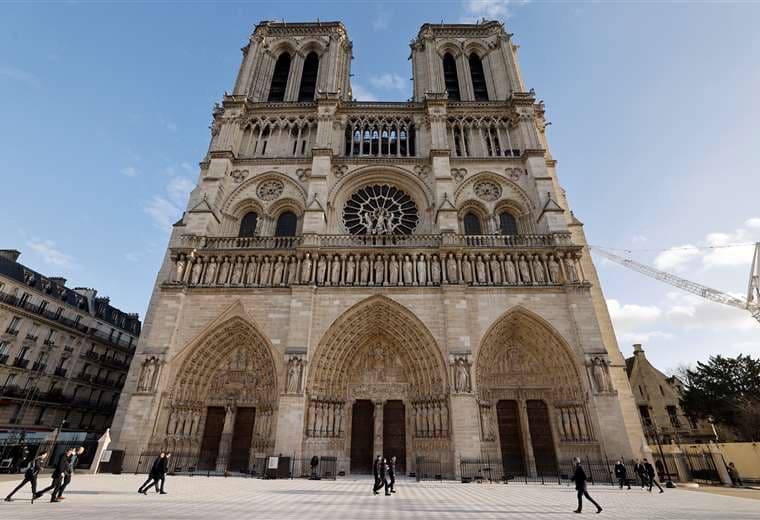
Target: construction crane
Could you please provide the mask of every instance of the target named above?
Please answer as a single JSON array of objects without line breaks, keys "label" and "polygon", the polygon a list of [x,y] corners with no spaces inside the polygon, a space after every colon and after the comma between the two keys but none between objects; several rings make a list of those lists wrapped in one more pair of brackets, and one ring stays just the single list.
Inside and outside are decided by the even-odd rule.
[{"label": "construction crane", "polygon": [[746,299],[735,297],[725,293],[682,278],[670,273],[664,272],[626,257],[621,256],[596,246],[590,246],[591,250],[616,263],[650,277],[694,294],[711,301],[749,311],[752,316],[760,323],[760,242],[755,244],[755,248],[750,275],[748,291]]}]

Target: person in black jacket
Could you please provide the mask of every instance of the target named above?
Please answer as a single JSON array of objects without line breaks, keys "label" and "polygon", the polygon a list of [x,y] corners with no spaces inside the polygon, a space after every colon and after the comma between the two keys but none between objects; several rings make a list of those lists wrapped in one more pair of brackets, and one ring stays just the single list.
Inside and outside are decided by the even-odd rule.
[{"label": "person in black jacket", "polygon": [[160,481],[160,489],[159,494],[167,494],[164,489],[165,481],[166,474],[168,473],[168,468],[169,460],[171,456],[171,452],[167,452],[163,460],[159,466],[159,480],[156,484],[158,490],[158,484]]},{"label": "person in black jacket", "polygon": [[58,496],[60,493],[63,480],[66,470],[69,464],[70,459],[74,452],[74,448],[69,448],[60,456],[51,475],[52,479],[51,485],[35,494],[35,499],[39,498],[47,492],[52,490],[51,497],[51,502],[58,502]]},{"label": "person in black jacket", "polygon": [[578,506],[574,513],[582,513],[582,499],[584,497],[597,507],[597,513],[601,513],[603,509],[588,493],[586,487],[586,483],[587,477],[581,465],[580,458],[574,458],[575,470],[571,480],[575,482],[575,488],[577,492]]},{"label": "person in black jacket", "polygon": [[[395,485],[396,462],[396,458],[394,455],[390,460],[388,467],[388,471],[389,483],[388,487],[385,490],[390,489],[390,493],[395,493],[394,485]],[[386,493],[387,495],[387,490]]]},{"label": "person in black jacket", "polygon": [[161,467],[166,456],[166,452],[161,452],[157,458],[154,461],[149,472],[148,479],[139,487],[138,493],[141,493],[147,495],[147,490],[151,485],[155,486],[156,492],[160,491],[158,487],[158,482],[160,479],[160,475]]},{"label": "person in black jacket", "polygon": [[664,493],[664,491],[656,479],[656,473],[654,468],[652,464],[651,465],[645,457],[644,461],[644,465],[648,479],[648,491],[651,492],[653,485],[657,486],[660,493]]},{"label": "person in black jacket", "polygon": [[68,466],[64,474],[63,482],[61,486],[58,498],[60,500],[64,500],[63,493],[71,481],[73,473],[79,458],[85,450],[84,446],[79,446],[72,454],[69,460]]},{"label": "person in black jacket", "polygon": [[32,494],[31,502],[33,503],[37,493],[36,489],[37,483],[37,477],[42,468],[47,457],[47,451],[43,451],[36,455],[25,471],[23,480],[5,499],[6,502],[11,502],[14,494],[28,482],[31,482]]},{"label": "person in black jacket", "polygon": [[381,478],[382,468],[383,463],[380,455],[378,455],[375,460],[373,464],[373,471],[374,481],[373,492],[375,495],[379,494],[379,489],[383,486]]},{"label": "person in black jacket", "polygon": [[631,490],[630,482],[627,477],[627,469],[620,459],[618,460],[615,465],[614,471],[619,483],[620,489],[623,489],[624,484],[627,485],[628,489]]},{"label": "person in black jacket", "polygon": [[634,471],[639,480],[642,491],[647,484],[648,479],[646,469],[643,463],[637,459],[636,463],[634,467]]}]

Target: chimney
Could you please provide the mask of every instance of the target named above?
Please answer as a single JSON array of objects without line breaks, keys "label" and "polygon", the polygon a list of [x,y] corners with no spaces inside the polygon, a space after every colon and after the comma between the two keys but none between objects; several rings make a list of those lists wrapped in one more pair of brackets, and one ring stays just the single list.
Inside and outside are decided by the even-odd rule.
[{"label": "chimney", "polygon": [[13,249],[0,249],[0,256],[12,262],[17,262],[18,259],[21,253],[17,250]]},{"label": "chimney", "polygon": [[633,347],[634,355],[640,355],[644,356],[644,351],[641,344],[634,344]]},{"label": "chimney", "polygon": [[54,283],[61,286],[65,286],[67,280],[65,278],[61,277],[49,277],[49,280]]}]

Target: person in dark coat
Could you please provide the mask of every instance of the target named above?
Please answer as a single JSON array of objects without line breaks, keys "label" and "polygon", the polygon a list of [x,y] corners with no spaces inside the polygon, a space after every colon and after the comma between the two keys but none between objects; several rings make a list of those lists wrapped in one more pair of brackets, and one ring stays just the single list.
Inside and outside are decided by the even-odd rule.
[{"label": "person in dark coat", "polygon": [[623,489],[624,484],[627,485],[628,489],[631,490],[630,482],[627,477],[627,469],[620,459],[618,460],[615,465],[614,471],[619,483],[620,489]]},{"label": "person in dark coat", "polygon": [[578,506],[574,513],[582,513],[582,499],[584,497],[597,507],[597,513],[601,513],[603,509],[588,493],[586,487],[587,476],[581,465],[580,458],[574,458],[575,466],[575,470],[571,479],[575,484],[575,488],[577,492]]},{"label": "person in dark coat", "polygon": [[373,492],[375,495],[379,494],[379,489],[383,486],[381,478],[382,468],[383,463],[380,455],[378,455],[375,460],[373,464],[373,471],[374,481]]},{"label": "person in dark coat", "polygon": [[658,487],[660,493],[664,493],[664,491],[658,482],[657,482],[655,469],[651,463],[650,464],[646,458],[644,460],[644,465],[646,472],[648,480],[648,491],[651,492],[654,485]]},{"label": "person in dark coat", "polygon": [[311,471],[310,479],[313,480],[317,480],[318,478],[317,470],[319,463],[319,457],[315,454],[311,459],[310,463]]},{"label": "person in dark coat", "polygon": [[52,490],[51,497],[51,502],[59,502],[58,498],[69,461],[74,452],[74,448],[68,448],[59,458],[51,475],[52,479],[51,485],[35,494],[35,499],[39,498],[47,492]]},{"label": "person in dark coat", "polygon": [[148,479],[139,487],[138,493],[141,493],[147,495],[147,489],[153,485],[158,493],[159,489],[158,486],[158,482],[160,479],[160,470],[162,463],[166,456],[166,452],[161,452],[158,457],[154,460],[148,475]]},{"label": "person in dark coat", "polygon": [[37,493],[36,489],[37,485],[37,478],[39,473],[43,467],[47,454],[46,450],[41,452],[42,453],[37,454],[26,469],[24,474],[24,478],[20,484],[5,498],[5,502],[11,502],[14,494],[28,482],[31,483],[32,493],[32,497],[31,502],[33,503]]},{"label": "person in dark coat", "polygon": [[73,473],[79,458],[83,453],[85,448],[81,446],[72,453],[72,454],[69,460],[68,466],[64,474],[63,482],[57,499],[62,500],[66,497],[63,497],[63,493],[71,481]]},{"label": "person in dark coat", "polygon": [[389,481],[388,477],[389,471],[389,465],[386,459],[383,457],[381,468],[381,487],[384,487],[386,497],[392,495],[389,491]]},{"label": "person in dark coat", "polygon": [[159,466],[159,479],[156,484],[158,491],[158,485],[160,481],[160,494],[167,494],[164,489],[165,481],[166,474],[168,473],[168,466],[171,453],[167,452],[163,460]]},{"label": "person in dark coat", "polygon": [[396,462],[396,458],[394,455],[390,460],[388,467],[388,472],[389,484],[386,490],[390,488],[390,493],[395,493],[394,484],[395,486]]},{"label": "person in dark coat", "polygon": [[634,471],[636,475],[639,480],[642,491],[647,484],[648,479],[646,469],[643,463],[637,459],[636,463],[634,467]]}]

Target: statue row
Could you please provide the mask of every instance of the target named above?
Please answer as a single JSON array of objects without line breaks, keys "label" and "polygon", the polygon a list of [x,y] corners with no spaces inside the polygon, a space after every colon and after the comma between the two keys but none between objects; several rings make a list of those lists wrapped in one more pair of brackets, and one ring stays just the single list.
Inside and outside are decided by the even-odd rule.
[{"label": "statue row", "polygon": [[169,282],[194,286],[237,286],[284,287],[298,284],[328,286],[435,286],[443,284],[462,284],[484,286],[515,285],[555,285],[581,282],[578,254],[557,252],[548,254],[525,253],[509,254],[449,254],[445,257],[420,253],[400,255],[393,254],[359,255],[349,254],[317,255],[316,259],[309,253],[302,255],[225,256],[196,256],[191,258],[182,253],[174,257],[175,264]]},{"label": "statue row", "polygon": [[167,436],[179,438],[190,438],[197,435],[200,421],[201,414],[199,410],[171,409],[166,431]]},{"label": "statue row", "polygon": [[308,412],[307,435],[311,437],[342,437],[343,433],[344,423],[345,404],[343,402],[333,401],[310,400]]},{"label": "statue row", "polygon": [[564,406],[556,408],[557,422],[561,440],[574,442],[593,441],[594,439],[593,431],[584,406],[580,405],[574,405],[572,406]]},{"label": "statue row", "polygon": [[496,422],[493,407],[491,401],[479,401],[479,411],[481,438],[484,441],[496,441]]},{"label": "statue row", "polygon": [[412,420],[414,425],[415,437],[422,438],[447,438],[449,435],[449,408],[445,401],[425,401],[412,403]]},{"label": "statue row", "polygon": [[268,408],[262,409],[257,408],[253,431],[254,447],[259,448],[259,444],[266,445],[271,437],[274,420],[273,422],[274,413],[273,410]]}]

